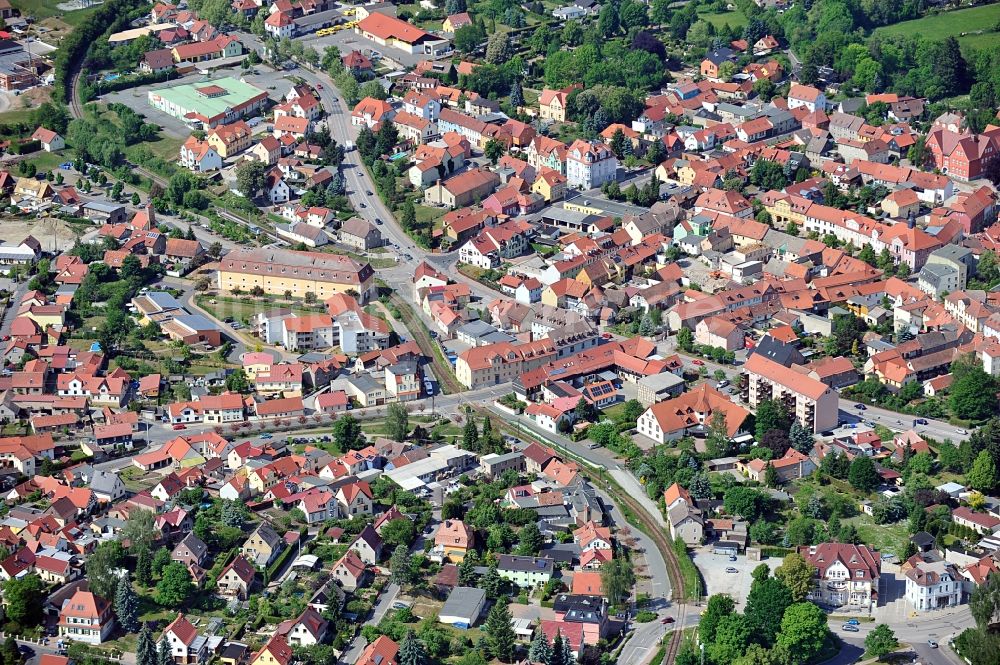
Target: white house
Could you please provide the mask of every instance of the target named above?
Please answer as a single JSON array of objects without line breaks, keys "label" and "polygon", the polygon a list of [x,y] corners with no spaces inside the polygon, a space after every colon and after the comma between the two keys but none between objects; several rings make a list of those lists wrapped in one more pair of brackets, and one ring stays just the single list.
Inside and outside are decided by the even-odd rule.
[{"label": "white house", "polygon": [[569,148],[566,159],[567,177],[568,186],[586,190],[599,187],[605,183],[615,179],[619,162],[608,145],[601,142],[587,141],[578,138]]},{"label": "white house", "polygon": [[826,100],[825,96],[821,91],[814,87],[805,85],[793,84],[789,91],[787,101],[789,110],[800,107],[805,107],[811,112],[826,109]]},{"label": "white house", "polygon": [[221,169],[223,164],[221,156],[207,141],[200,140],[194,136],[190,136],[180,148],[180,162],[182,166],[196,173],[202,173]]},{"label": "white house", "polygon": [[929,610],[956,606],[962,603],[962,578],[955,566],[947,561],[937,561],[929,562],[910,559],[915,565],[904,572],[906,580],[905,589],[905,598],[916,610]]},{"label": "white house", "polygon": [[32,140],[38,140],[43,150],[47,152],[53,152],[61,150],[65,148],[65,142],[62,136],[54,131],[42,127],[38,127],[32,135]]},{"label": "white house", "polygon": [[274,169],[267,175],[265,187],[265,194],[272,204],[286,203],[290,197],[290,188],[281,176],[280,170]]}]

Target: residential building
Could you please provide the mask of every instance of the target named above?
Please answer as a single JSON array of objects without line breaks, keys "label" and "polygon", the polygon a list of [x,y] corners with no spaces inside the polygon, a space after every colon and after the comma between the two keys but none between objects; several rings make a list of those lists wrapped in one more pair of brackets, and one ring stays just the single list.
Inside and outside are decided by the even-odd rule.
[{"label": "residential building", "polygon": [[89,591],[77,589],[71,597],[63,601],[59,614],[59,637],[96,646],[107,640],[114,629],[115,620],[111,603]]},{"label": "residential building", "polygon": [[243,249],[229,253],[219,263],[217,285],[220,290],[229,291],[238,288],[246,292],[259,285],[268,294],[281,295],[288,291],[298,297],[304,297],[308,293],[313,293],[320,299],[325,299],[332,295],[352,291],[357,292],[359,302],[366,303],[374,291],[374,272],[369,264],[361,264],[349,257],[326,253],[285,250],[266,248],[262,249]]},{"label": "residential building", "polygon": [[605,183],[615,179],[618,167],[618,160],[608,145],[600,142],[578,139],[568,148],[566,160],[566,170],[567,186],[585,190],[599,187]]},{"label": "residential building", "polygon": [[917,611],[923,611],[958,606],[962,601],[963,578],[954,564],[943,560],[924,560],[918,553],[904,564],[905,588],[905,598]]},{"label": "residential building", "polygon": [[878,600],[881,563],[879,553],[865,546],[839,543],[823,543],[813,546],[800,548],[800,553],[815,570],[815,584],[807,598],[818,604],[834,609],[847,607],[862,610],[871,610]]},{"label": "residential building", "polygon": [[743,366],[747,379],[743,392],[743,400],[754,408],[764,401],[776,399],[784,403],[790,412],[803,427],[816,433],[836,428],[839,422],[838,409],[838,393],[818,380],[768,359],[759,353],[754,353]]}]

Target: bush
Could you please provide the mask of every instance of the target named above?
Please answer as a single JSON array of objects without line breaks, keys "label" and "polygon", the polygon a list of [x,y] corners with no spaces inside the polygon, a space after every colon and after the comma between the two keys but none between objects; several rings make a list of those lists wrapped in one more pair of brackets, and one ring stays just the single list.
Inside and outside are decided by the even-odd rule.
[{"label": "bush", "polygon": [[642,610],[637,613],[635,617],[635,621],[639,623],[648,623],[654,621],[657,617],[657,613],[647,610]]}]

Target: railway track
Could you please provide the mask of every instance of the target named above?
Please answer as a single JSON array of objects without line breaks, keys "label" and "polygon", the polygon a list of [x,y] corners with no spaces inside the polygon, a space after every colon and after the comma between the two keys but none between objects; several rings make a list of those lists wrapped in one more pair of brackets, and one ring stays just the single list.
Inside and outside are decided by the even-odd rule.
[{"label": "railway track", "polygon": [[[616,486],[613,490],[609,484],[608,491],[615,500],[628,507],[640,524],[642,530],[651,538],[663,557],[671,584],[671,603],[678,609],[675,621],[675,629],[670,635],[662,665],[671,665],[676,661],[676,657],[682,642],[688,611],[687,598],[683,575],[672,542],[667,536],[664,529],[656,522],[643,505]],[[525,428],[517,428],[516,433],[520,439],[534,440],[543,445],[559,448],[561,447]],[[629,663],[626,665],[646,665],[655,653],[649,652],[640,663]],[[513,433],[513,426],[508,422],[504,426]]]}]

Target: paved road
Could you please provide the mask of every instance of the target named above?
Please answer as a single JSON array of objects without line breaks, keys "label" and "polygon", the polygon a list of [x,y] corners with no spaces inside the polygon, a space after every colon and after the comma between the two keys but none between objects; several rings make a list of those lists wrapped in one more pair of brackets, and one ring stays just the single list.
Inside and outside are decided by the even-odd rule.
[{"label": "paved road", "polygon": [[[618,662],[636,664],[645,662],[657,649],[661,638],[675,626],[662,624],[660,620],[667,616],[677,617],[677,609],[669,600],[672,589],[663,555],[649,537],[628,525],[614,501],[605,492],[599,479],[595,484],[600,497],[610,509],[610,519],[621,528],[629,528],[629,537],[635,538],[635,549],[642,552],[646,563],[646,569],[638,572],[642,576],[648,576],[651,601],[650,608],[658,612],[657,620],[649,623],[633,625],[634,631],[623,648]],[[656,521],[662,525],[663,519],[654,502],[642,500],[645,495],[632,475],[621,469],[616,460],[603,449],[590,449],[565,437],[540,428],[535,422],[522,416],[515,418],[503,413],[505,419],[514,421],[518,428],[526,430],[533,435],[556,444],[595,465],[610,471],[616,480],[625,479],[623,489],[638,500]]]},{"label": "paved road", "polygon": [[[915,416],[894,412],[887,409],[871,406],[859,411],[853,407],[856,401],[842,398],[839,401],[840,418],[842,422],[853,423],[863,420],[886,426],[894,431],[903,431],[913,428],[920,434],[924,434],[939,441],[950,440],[956,445],[970,436],[968,431],[940,420],[928,419],[927,425],[913,425]],[[673,350],[680,355],[686,369],[691,372],[696,373],[703,367],[708,370],[708,376],[712,376],[717,370],[722,370],[731,380],[742,371],[739,365],[723,365],[676,350]],[[696,359],[700,364],[695,364]]]},{"label": "paved road", "polygon": [[[447,269],[448,274],[458,281],[468,284],[474,296],[484,300],[496,297],[496,293],[475,281],[465,277],[452,268],[457,258],[457,251],[450,254],[433,254],[417,246],[404,231],[390,211],[375,193],[375,187],[363,165],[357,150],[346,152],[341,168],[346,181],[348,196],[358,215],[376,225],[378,220],[384,222],[377,228],[396,247],[401,260],[395,267],[378,270],[379,276],[391,285],[398,286],[410,283],[416,266],[425,259],[441,269]],[[356,142],[360,128],[352,125],[351,110],[340,96],[331,79],[324,73],[311,71],[305,67],[301,67],[286,75],[301,78],[315,89],[327,114],[326,122],[332,137],[343,145],[346,141]],[[248,33],[240,33],[241,40],[249,47],[262,52],[262,45],[257,37]]]}]

